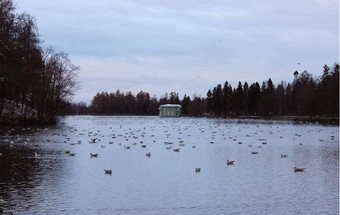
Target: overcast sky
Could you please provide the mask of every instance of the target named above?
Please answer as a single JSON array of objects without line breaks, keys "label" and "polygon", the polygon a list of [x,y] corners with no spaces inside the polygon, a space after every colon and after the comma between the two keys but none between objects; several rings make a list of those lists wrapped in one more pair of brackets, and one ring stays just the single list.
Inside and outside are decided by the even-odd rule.
[{"label": "overcast sky", "polygon": [[186,94],[191,96],[195,93],[205,96],[207,91],[219,83],[223,84],[226,80],[236,88],[238,81],[246,81],[250,84],[257,81],[261,83],[271,77],[276,85],[282,80],[289,82],[293,80],[293,72],[306,70],[317,76],[322,75],[322,67],[325,63],[331,66],[339,60],[339,0],[224,0],[92,0],[14,0],[18,12],[26,12],[35,17],[41,37],[45,41],[45,45],[53,45],[59,50],[68,53],[72,62],[81,68],[78,77],[81,89],[77,91],[74,102],[85,101],[89,103],[95,94],[102,91],[113,92],[119,89],[124,92],[129,91],[135,94],[142,90],[159,97],[166,92],[177,91],[181,98]]}]

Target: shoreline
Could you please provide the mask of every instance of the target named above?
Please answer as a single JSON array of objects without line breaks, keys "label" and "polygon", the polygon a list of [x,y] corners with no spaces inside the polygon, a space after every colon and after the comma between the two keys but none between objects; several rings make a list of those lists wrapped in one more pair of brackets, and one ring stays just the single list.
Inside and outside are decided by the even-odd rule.
[{"label": "shoreline", "polygon": [[24,119],[19,117],[12,118],[8,117],[1,116],[3,117],[0,117],[0,126],[31,126],[50,125],[54,125],[58,123],[58,118],[54,119],[52,119],[45,117],[41,119],[33,118],[28,118]]},{"label": "shoreline", "polygon": [[339,125],[339,117],[332,117],[312,116],[289,116],[285,115],[279,116],[280,115],[270,116],[246,116],[242,115],[234,116],[223,116],[225,115],[217,116],[204,116],[186,115],[182,115],[182,117],[202,117],[211,118],[232,119],[240,119],[261,120],[277,120],[282,121],[280,120],[295,121],[306,122],[311,123],[315,123],[317,122],[323,124],[335,125]]},{"label": "shoreline", "polygon": [[265,120],[279,120],[298,121],[312,123],[313,123],[317,122],[323,124],[335,125],[339,125],[339,118],[337,117],[330,117],[312,116],[231,116],[227,117],[223,117],[221,118],[242,119],[246,119]]},{"label": "shoreline", "polygon": [[[309,123],[318,123],[326,125],[339,125],[339,117],[335,117],[313,116],[302,116],[290,115],[292,116],[287,115],[263,116],[246,116],[242,115],[236,116],[218,116],[204,115],[200,114],[202,115],[182,115],[179,117],[192,117],[202,118],[204,117],[209,118],[213,118],[234,119],[240,119],[261,120],[280,120],[297,121]],[[141,115],[121,114],[84,114],[82,115],[95,116],[160,116],[158,115]],[[82,114],[71,114],[69,115],[64,115],[67,116],[79,116]]]},{"label": "shoreline", "polygon": [[[280,120],[297,121],[309,123],[318,123],[332,125],[339,125],[339,117],[334,117],[312,116],[246,116],[242,115],[236,116],[220,116],[198,115],[181,115],[181,117],[193,117],[204,118],[202,117],[210,118],[233,119],[239,119],[262,120]],[[0,126],[30,126],[49,125],[53,125],[57,124],[60,117],[71,116],[159,116],[157,115],[137,115],[115,114],[81,114],[83,115],[77,114],[72,114],[68,115],[58,116],[57,119],[52,122],[48,119],[41,120],[35,119],[27,119],[23,120],[20,118],[16,118],[12,119],[8,117],[0,117]]]}]

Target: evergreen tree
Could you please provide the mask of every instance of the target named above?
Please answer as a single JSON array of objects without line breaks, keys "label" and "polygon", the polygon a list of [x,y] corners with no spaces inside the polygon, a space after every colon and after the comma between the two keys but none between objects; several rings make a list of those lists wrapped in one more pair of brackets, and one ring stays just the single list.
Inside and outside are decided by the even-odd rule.
[{"label": "evergreen tree", "polygon": [[243,114],[243,108],[244,98],[244,94],[242,84],[240,81],[238,84],[237,90],[236,88],[236,93],[234,98],[235,102],[235,106],[236,110],[235,110],[237,115],[242,114]]},{"label": "evergreen tree", "polygon": [[246,116],[249,112],[249,86],[247,82],[245,82],[243,86],[243,112]]},{"label": "evergreen tree", "polygon": [[208,113],[212,113],[213,111],[213,95],[210,89],[209,89],[207,93],[207,111]]},{"label": "evergreen tree", "polygon": [[218,84],[213,90],[213,110],[216,115],[220,115],[223,109],[223,95],[222,88],[221,84]]},{"label": "evergreen tree", "polygon": [[182,109],[182,114],[187,114],[189,113],[190,105],[191,101],[190,96],[188,96],[185,94],[181,103]]},{"label": "evergreen tree", "polygon": [[224,83],[223,90],[223,103],[224,115],[228,115],[230,114],[230,110],[232,102],[231,100],[232,98],[232,88],[228,82],[227,81]]}]

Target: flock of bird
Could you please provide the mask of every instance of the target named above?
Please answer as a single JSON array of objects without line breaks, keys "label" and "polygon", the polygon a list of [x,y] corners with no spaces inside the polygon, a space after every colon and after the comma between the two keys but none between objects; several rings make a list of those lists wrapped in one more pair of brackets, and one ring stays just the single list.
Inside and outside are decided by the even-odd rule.
[{"label": "flock of bird", "polygon": [[[47,142],[54,140],[50,137],[57,136],[54,141],[60,141],[71,146],[79,145],[84,143],[89,144],[100,145],[101,148],[105,148],[105,144],[123,146],[123,150],[129,150],[136,146],[143,148],[149,148],[149,144],[165,144],[165,150],[170,150],[179,154],[182,148],[186,146],[186,142],[190,142],[189,146],[193,150],[201,144],[192,144],[199,138],[198,136],[204,137],[207,143],[214,144],[235,142],[241,146],[243,142],[248,142],[244,138],[251,137],[260,137],[257,142],[248,143],[248,147],[254,149],[249,151],[253,155],[257,155],[263,147],[269,144],[265,135],[258,133],[262,133],[260,125],[256,125],[255,133],[251,134],[243,134],[242,133],[242,127],[236,128],[239,136],[241,134],[244,136],[241,142],[238,138],[230,129],[236,124],[225,124],[225,128],[218,124],[205,123],[199,124],[193,124],[189,122],[183,125],[183,120],[179,123],[175,120],[171,120],[172,124],[166,119],[155,118],[153,123],[149,124],[143,126],[143,122],[135,123],[141,125],[140,127],[132,126],[123,122],[118,126],[117,122],[104,121],[98,126],[91,125],[83,126],[75,123],[74,125],[67,127],[68,131],[59,131],[55,130],[47,135]],[[227,159],[225,162],[226,166],[231,166],[236,165],[237,161]],[[65,150],[64,153],[73,157],[77,154],[71,150]],[[99,157],[99,153],[92,152],[88,154],[90,158],[95,158]],[[293,167],[294,172],[303,172],[306,168],[298,167]],[[34,158],[40,158],[43,156],[41,153],[35,152]],[[104,174],[112,174],[112,169],[104,169]],[[201,173],[201,167],[195,167],[195,173]],[[282,154],[279,156],[283,159],[288,157],[288,154]],[[144,154],[150,158],[152,155],[150,151]],[[269,135],[273,133],[274,127],[270,127]],[[249,125],[245,124],[243,128],[249,128]],[[191,134],[191,129],[197,130]],[[195,135],[196,132],[201,133],[201,135]],[[295,134],[296,138],[302,135]],[[334,135],[330,138],[334,141]],[[228,140],[227,134],[230,135]],[[278,131],[281,128],[277,127]],[[283,139],[283,136],[278,137]],[[78,141],[74,139],[79,138]],[[203,142],[201,140],[197,142]],[[324,141],[320,139],[319,141]]]},{"label": "flock of bird", "polygon": [[[223,169],[243,171],[244,164],[252,162],[254,157],[255,161],[268,160],[268,153],[274,153],[269,157],[280,160],[279,164],[283,163],[292,174],[304,172],[306,168],[300,165],[299,159],[293,160],[297,155],[292,149],[303,150],[305,134],[298,134],[299,131],[294,131],[294,126],[283,128],[276,124],[271,125],[239,123],[208,120],[200,120],[188,118],[171,119],[154,117],[149,119],[127,119],[121,118],[120,120],[110,117],[102,121],[79,117],[74,120],[69,120],[58,128],[36,129],[28,135],[17,135],[13,129],[9,130],[4,136],[0,136],[0,142],[12,145],[27,144],[30,149],[30,159],[47,159],[52,150],[60,158],[73,162],[73,159],[85,159],[97,166],[93,170],[99,175],[108,179],[116,179],[111,176],[116,174],[115,163],[107,162],[106,157],[113,151],[121,157],[138,154],[138,158],[147,163],[162,158],[162,154],[182,158],[189,154],[202,153],[206,149],[214,149],[209,152],[224,153],[218,163],[222,165]],[[189,170],[189,174],[202,179],[209,170],[205,163],[196,159],[185,167]],[[311,133],[320,132],[320,128],[316,127],[306,131]],[[330,135],[330,140],[335,140],[337,130]],[[281,147],[283,142],[290,142],[290,147]],[[5,151],[0,152],[0,159],[7,156]],[[321,137],[315,140],[322,142],[325,137]],[[50,143],[54,144],[58,147],[49,147]],[[30,129],[26,128],[23,133]],[[311,167],[307,166],[307,170]]]},{"label": "flock of bird", "polygon": [[[82,126],[76,125],[68,127],[70,132],[77,137],[83,136],[87,137],[87,144],[98,144],[101,148],[105,148],[105,144],[102,143],[115,144],[119,146],[123,146],[123,150],[128,150],[138,145],[142,148],[148,148],[148,144],[163,142],[166,150],[171,150],[178,153],[186,146],[185,140],[192,143],[199,137],[194,136],[189,132],[185,132],[196,127],[201,134],[207,139],[209,138],[205,132],[211,131],[210,144],[215,144],[215,140],[216,139],[222,139],[223,141],[228,142],[232,141],[242,146],[243,142],[238,140],[237,136],[229,135],[229,141],[227,141],[227,133],[218,125],[209,124],[193,125],[189,124],[185,125],[176,124],[176,120],[169,128],[169,124],[167,120],[162,119],[157,121],[147,128],[142,126],[138,128],[134,126],[130,127],[125,124],[120,124],[118,128],[116,123],[114,127],[110,122],[103,122],[99,127],[91,126],[88,130],[84,129],[80,131],[81,127]],[[264,146],[268,145],[267,140],[263,135],[258,135],[261,131],[262,133],[260,125],[256,125],[257,131],[253,134],[244,134],[245,137],[253,137],[257,135],[263,138],[258,138],[258,143],[248,143],[248,147],[256,149],[249,152],[253,155],[257,155]],[[66,135],[61,135],[65,137],[64,143],[68,143],[71,145],[75,145],[82,144],[82,140],[75,141]],[[232,166],[236,165],[237,161],[227,159],[225,162],[226,166]],[[298,167],[293,167],[294,172],[303,172],[306,168]],[[91,152],[89,155],[90,158],[96,158],[100,154]],[[75,153],[70,150],[64,152],[70,156],[75,156]],[[112,175],[112,169],[104,169],[104,173]],[[201,167],[195,167],[195,173],[201,173]],[[152,156],[151,152],[146,152],[145,156],[150,158]],[[282,154],[279,156],[283,159],[288,157],[288,154]],[[194,144],[190,144],[192,149],[194,149],[200,145]],[[106,129],[106,133],[101,131],[100,129]],[[242,133],[241,127],[237,132]],[[300,137],[301,135],[295,133],[295,136]],[[273,134],[273,131],[269,131],[269,134]],[[187,137],[183,137],[184,131]],[[221,143],[222,141],[218,140],[216,143]],[[245,129],[250,126],[244,125]],[[283,136],[278,137],[283,139]]]}]

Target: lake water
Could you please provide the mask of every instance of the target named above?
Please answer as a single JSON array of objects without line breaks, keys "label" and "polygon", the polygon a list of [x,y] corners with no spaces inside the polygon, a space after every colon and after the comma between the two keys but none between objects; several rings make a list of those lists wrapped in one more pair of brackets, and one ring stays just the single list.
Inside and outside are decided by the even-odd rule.
[{"label": "lake water", "polygon": [[[54,127],[36,128],[20,128],[8,129],[0,137],[0,207],[6,212],[17,214],[339,214],[339,127],[297,123],[290,121],[240,120],[196,118],[123,117],[107,116],[70,116],[63,119],[60,124]],[[304,172],[294,172],[294,167],[305,168]],[[105,174],[103,169],[111,169],[113,174]],[[227,165],[227,160],[235,160],[234,165]],[[98,157],[90,157],[90,153],[98,153]],[[200,172],[196,172],[195,168],[201,168]],[[76,155],[71,156],[65,150]],[[280,158],[283,153],[287,158]],[[179,147],[179,152],[173,151]]]}]

